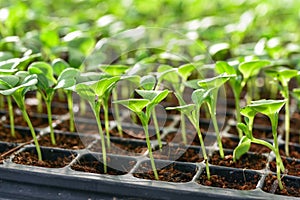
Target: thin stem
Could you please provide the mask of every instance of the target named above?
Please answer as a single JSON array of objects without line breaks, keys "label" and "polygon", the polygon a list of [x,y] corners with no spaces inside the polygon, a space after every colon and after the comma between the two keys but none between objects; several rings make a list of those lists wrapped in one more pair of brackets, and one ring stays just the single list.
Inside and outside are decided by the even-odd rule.
[{"label": "thin stem", "polygon": [[155,109],[153,109],[152,113],[154,125],[155,127],[156,134],[159,147],[160,151],[162,148],[162,144],[161,140],[160,129],[158,123]]},{"label": "thin stem", "polygon": [[73,104],[73,100],[72,93],[71,91],[66,91],[68,106],[69,113],[70,117],[69,121],[70,123],[70,132],[74,132],[75,131],[74,118]]},{"label": "thin stem", "polygon": [[180,114],[181,122],[181,130],[183,142],[186,146],[187,143],[187,139],[186,128],[185,117],[183,113]]},{"label": "thin stem", "polygon": [[285,150],[286,156],[289,156],[289,149],[290,133],[290,116],[289,99],[289,92],[288,87],[284,87],[285,92],[286,96],[285,99],[286,97],[285,110]]},{"label": "thin stem", "polygon": [[108,149],[110,149],[110,138],[109,127],[109,123],[108,108],[108,104],[106,99],[105,98],[102,104],[103,104],[104,115],[105,127],[105,128],[107,145]]},{"label": "thin stem", "polygon": [[4,96],[2,95],[0,95],[0,109],[3,109],[4,107]]},{"label": "thin stem", "polygon": [[103,134],[101,122],[99,114],[100,110],[101,109],[94,109],[96,108],[93,109],[96,120],[98,127],[98,129],[101,140],[102,153],[103,159],[103,165],[104,173],[107,173],[107,159],[106,152],[105,141],[104,134]]},{"label": "thin stem", "polygon": [[[119,109],[119,105],[118,104],[114,104],[115,116],[116,117],[117,129],[119,133],[120,137],[123,137],[123,132],[121,122]],[[118,96],[116,88],[113,88],[112,93],[112,95],[113,101],[117,101],[118,100]]]},{"label": "thin stem", "polygon": [[85,115],[86,111],[86,104],[84,99],[80,98],[80,115],[83,116]]},{"label": "thin stem", "polygon": [[38,101],[37,110],[38,113],[42,113],[43,112],[42,101],[42,95],[38,90],[36,93],[36,97]]},{"label": "thin stem", "polygon": [[[199,125],[196,127],[195,127],[197,131],[197,133],[199,138],[202,151],[204,160],[205,160],[206,166],[206,171],[208,180],[210,180],[210,173],[208,159],[206,152],[206,151],[202,135]],[[197,124],[199,124],[198,122]]]},{"label": "thin stem", "polygon": [[[235,105],[236,113],[236,118],[237,124],[240,123],[241,123],[241,119],[240,106],[240,93],[234,92]],[[242,138],[243,134],[243,132],[239,129],[237,128],[240,140]]]},{"label": "thin stem", "polygon": [[65,97],[64,98],[64,93],[62,89],[58,89],[57,92],[59,101],[64,101]]},{"label": "thin stem", "polygon": [[48,120],[50,130],[50,134],[51,142],[53,145],[56,145],[56,141],[54,133],[53,125],[52,120],[52,114],[51,105],[51,101],[46,101],[46,106],[47,110]]},{"label": "thin stem", "polygon": [[14,122],[14,114],[13,107],[12,103],[11,96],[7,96],[6,99],[7,97],[8,111],[9,109],[10,124],[10,128],[12,137],[15,137],[15,133]]},{"label": "thin stem", "polygon": [[20,108],[22,112],[24,118],[27,123],[30,130],[35,144],[38,157],[38,160],[41,161],[42,161],[42,155],[41,151],[37,138],[34,128],[29,117],[25,108],[25,105],[24,107]]},{"label": "thin stem", "polygon": [[148,124],[144,122],[143,123],[143,119],[144,118],[140,117],[141,121],[142,121],[144,130],[145,132],[147,147],[149,152],[149,156],[153,172],[156,180],[159,180],[158,174],[155,164],[154,158],[152,152],[152,148],[149,135],[148,128]]}]

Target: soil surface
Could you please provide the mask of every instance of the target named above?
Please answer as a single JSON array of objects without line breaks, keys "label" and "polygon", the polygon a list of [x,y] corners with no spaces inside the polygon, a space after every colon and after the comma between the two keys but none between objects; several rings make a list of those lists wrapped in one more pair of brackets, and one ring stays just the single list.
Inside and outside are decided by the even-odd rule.
[{"label": "soil surface", "polygon": [[[123,128],[123,138],[129,138],[141,140],[146,140],[144,130],[140,129],[131,128],[133,129],[131,129]],[[119,133],[116,127],[110,131],[110,135],[116,137],[120,137]],[[150,140],[156,140],[157,138],[153,130],[149,130]]]},{"label": "soil surface", "polygon": [[[253,128],[253,129],[252,133],[255,138],[260,139],[273,139],[272,131],[269,129],[261,129]],[[232,135],[238,136],[238,132],[236,127],[233,126],[232,125],[228,131],[229,134],[234,134]]]},{"label": "soil surface", "polygon": [[[300,154],[299,147],[297,148],[296,146],[290,145],[289,148],[290,153],[289,151],[289,157],[292,158],[300,159]],[[281,149],[280,147],[280,155],[285,156],[286,156],[286,154],[283,145]]]},{"label": "soil surface", "polygon": [[[121,143],[113,142],[111,140],[111,147],[109,150],[106,145],[106,149],[107,153],[131,156],[135,156],[142,155],[147,151],[147,147],[133,143],[132,144],[128,142]],[[94,152],[98,152],[98,153],[102,152],[101,142],[99,141],[97,141],[89,150],[93,151]]]},{"label": "soil surface", "polygon": [[10,128],[4,128],[4,127],[0,125],[0,139],[1,141],[17,143],[22,143],[30,141],[32,138],[31,134],[29,132],[25,131],[21,132],[22,131],[15,130],[15,137],[12,136],[10,130]]},{"label": "soil surface", "polygon": [[[183,144],[182,133],[180,132],[171,132],[167,134],[162,140],[168,143],[174,143]],[[196,132],[190,133],[192,132],[187,132],[186,136],[187,140],[187,144],[198,146],[200,146],[200,143],[199,138]],[[204,139],[206,138],[205,130],[202,129],[201,131],[203,139],[204,140],[206,145],[212,144],[211,145],[215,143],[216,139],[210,138],[213,140],[210,144],[210,142]]]},{"label": "soil surface", "polygon": [[[160,169],[157,169],[158,174],[159,178],[160,181],[177,182],[188,182],[192,180],[196,172],[196,171],[185,171],[178,169],[174,163],[172,164],[170,164]],[[146,179],[155,180],[154,174],[151,167],[150,163],[146,162],[145,162],[141,164],[137,170],[133,175],[138,178]]]},{"label": "soil surface", "polygon": [[244,154],[240,159],[235,162],[233,162],[233,158],[232,154],[225,153],[225,155],[224,159],[221,158],[219,154],[219,152],[214,152],[212,156],[208,162],[214,165],[224,166],[228,167],[252,169],[255,170],[260,170],[265,168],[267,163],[267,159],[266,157],[259,154]]},{"label": "soil surface", "polygon": [[176,161],[187,162],[201,162],[203,161],[203,157],[202,154],[199,153],[199,150],[193,149],[194,148],[180,147],[164,146],[162,149],[162,151],[158,150],[157,150],[154,152],[153,153],[154,158],[159,159]]},{"label": "soil surface", "polygon": [[[300,176],[300,162],[295,160],[287,160],[286,158],[282,157],[282,160],[284,164],[286,173],[289,175],[298,176]],[[271,171],[276,172],[276,161],[274,160],[275,161],[271,161],[269,165]]]},{"label": "soil surface", "polygon": [[282,182],[284,189],[282,190],[279,189],[277,181],[277,177],[274,175],[270,174],[266,177],[264,187],[262,188],[265,192],[278,194],[282,195],[291,196],[300,197],[300,187],[290,187],[285,185],[284,179]]},{"label": "soil surface", "polygon": [[[223,148],[234,150],[238,145],[239,141],[238,137],[236,140],[226,137],[222,137],[222,140]],[[268,153],[272,151],[269,148],[262,145],[252,143],[250,148],[249,151],[251,152],[260,153],[258,154],[263,153]]]},{"label": "soil surface", "polygon": [[[75,123],[75,131],[73,132],[79,132],[85,134],[99,134],[98,131],[98,126],[96,124],[84,123]],[[63,122],[58,124],[55,128],[55,130],[59,130],[65,132],[70,132],[70,124],[68,119],[67,121],[63,121]],[[104,126],[101,127],[104,129]]]},{"label": "soil surface", "polygon": [[[31,122],[34,128],[44,128],[48,126],[49,124],[48,125],[48,120],[47,118],[35,117],[30,117]],[[19,115],[15,115],[14,118],[15,126],[17,126],[28,127],[28,126],[27,122],[23,119],[23,116]],[[6,119],[4,123],[8,125],[10,124],[9,116],[7,114]]]},{"label": "soil surface", "polygon": [[66,157],[67,156],[62,157],[58,157],[54,160],[50,160],[44,159],[41,161],[38,160],[38,158],[37,154],[27,151],[23,152],[21,152],[15,155],[13,159],[13,162],[18,164],[36,166],[50,168],[60,168],[64,167],[69,164],[72,160],[73,159],[73,155]]},{"label": "soil surface", "polygon": [[244,180],[235,179],[234,181],[229,181],[227,177],[219,175],[211,175],[211,179],[209,180],[207,179],[207,175],[203,173],[197,181],[199,184],[209,186],[215,187],[226,188],[242,190],[251,190],[255,189],[257,184],[259,180],[259,176],[258,175],[254,175],[254,178],[249,181],[245,182]]},{"label": "soil surface", "polygon": [[39,144],[42,146],[52,147],[68,149],[77,150],[86,148],[93,140],[92,138],[82,137],[82,138],[77,135],[55,134],[56,144],[57,145],[53,145],[51,141],[50,134],[48,134],[40,138]]},{"label": "soil surface", "polygon": [[[88,172],[91,173],[104,174],[104,172],[103,163],[97,160],[91,161],[85,160],[83,160],[79,162],[72,165],[71,168],[76,171]],[[123,169],[122,171],[108,167],[107,168],[107,174],[112,175],[122,175],[127,174],[134,165],[135,165],[136,161],[128,161],[130,162],[123,165]],[[108,161],[108,166],[111,158],[107,157]]]}]

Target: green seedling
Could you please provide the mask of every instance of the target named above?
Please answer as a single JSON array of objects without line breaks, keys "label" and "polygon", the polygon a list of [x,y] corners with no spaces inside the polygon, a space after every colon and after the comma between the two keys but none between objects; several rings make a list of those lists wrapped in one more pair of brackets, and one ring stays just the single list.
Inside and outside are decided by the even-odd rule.
[{"label": "green seedling", "polygon": [[269,69],[265,71],[267,75],[271,76],[271,77],[280,82],[282,89],[280,90],[282,95],[286,101],[285,108],[285,152],[288,157],[289,155],[289,148],[290,128],[290,103],[289,105],[290,99],[289,89],[288,85],[290,80],[298,75],[298,71],[285,68],[281,68],[277,69]]},{"label": "green seedling", "polygon": [[38,82],[37,75],[31,75],[27,72],[23,71],[19,71],[14,75],[1,75],[0,78],[0,94],[7,96],[12,96],[15,101],[20,109],[23,115],[24,120],[26,121],[30,130],[35,144],[38,157],[39,160],[42,160],[42,156],[39,144],[36,135],[35,131],[30,119],[26,110],[25,103],[25,94],[29,91],[33,89]]},{"label": "green seedling", "polygon": [[[105,66],[100,66],[100,70],[101,70],[107,74],[108,74],[112,76],[120,76],[124,75],[124,74],[129,68],[129,66],[121,65],[103,65]],[[119,108],[118,104],[114,104],[115,118],[116,116],[117,129],[119,133],[120,137],[124,136],[123,135],[122,127],[121,124]],[[112,90],[112,97],[113,101],[117,101],[118,99],[118,93],[117,88],[114,87]]]},{"label": "green seedling", "polygon": [[142,124],[145,133],[146,141],[152,168],[155,178],[157,181],[159,179],[152,152],[152,148],[149,135],[148,124],[151,118],[151,115],[156,105],[160,103],[162,100],[166,98],[170,91],[166,90],[160,91],[155,91],[139,90],[137,91],[142,97],[143,95],[144,99],[133,99],[121,100],[113,102],[114,103],[122,104],[123,105],[135,113],[139,118]]},{"label": "green seedling", "polygon": [[224,158],[224,154],[220,133],[216,116],[217,102],[219,88],[229,80],[231,78],[236,76],[234,75],[229,75],[225,73],[215,77],[202,80],[197,82],[198,86],[199,88],[199,86],[211,94],[206,98],[205,102],[206,101],[208,108],[213,124],[215,132],[216,132],[218,145],[221,158]]},{"label": "green seedling", "polygon": [[208,180],[210,180],[210,172],[209,168],[208,159],[203,139],[200,127],[200,121],[199,123],[200,113],[200,109],[206,98],[208,98],[209,92],[210,91],[206,91],[203,89],[196,89],[192,94],[192,100],[194,104],[190,104],[174,107],[168,107],[165,109],[169,110],[173,110],[175,109],[179,111],[185,115],[189,120],[192,124],[196,130],[198,135],[203,155],[206,165],[206,171]]},{"label": "green seedling", "polygon": [[[93,81],[82,83],[77,84],[74,89],[80,97],[88,101],[95,116],[98,128],[99,134],[101,138],[102,153],[103,157],[104,171],[106,174],[107,170],[107,161],[106,152],[105,139],[102,128],[100,117],[100,112],[101,106],[105,97],[105,95],[108,95],[108,91],[112,89],[120,78],[120,77],[116,76],[118,77],[106,78],[101,78],[101,79],[97,81]],[[110,147],[109,134],[109,132],[105,132],[107,133],[107,143],[108,147]]]},{"label": "green seedling", "polygon": [[[156,88],[158,89],[163,81],[168,81],[166,82],[171,83],[176,95],[178,96],[178,100],[180,105],[184,105],[186,104],[183,98],[183,95],[185,87],[184,83],[186,83],[189,77],[195,69],[195,66],[192,64],[184,64],[186,65],[182,65],[177,68],[173,68],[173,67],[167,65],[163,65],[158,68],[158,74],[157,79],[158,77],[158,82]],[[186,131],[186,127],[184,115],[182,112],[180,116],[181,118],[181,130],[183,142],[185,144],[187,144]]]},{"label": "green seedling", "polygon": [[[247,153],[250,148],[252,142],[253,143],[260,144],[265,146],[272,150],[276,156],[277,174],[278,183],[281,190],[284,188],[281,181],[280,172],[284,172],[284,166],[280,156],[277,138],[277,134],[278,118],[279,112],[286,102],[285,100],[259,100],[257,101],[252,101],[250,105],[248,105],[241,110],[241,114],[245,117],[246,124],[242,123],[239,123],[238,126],[245,134],[241,139],[239,144],[234,151],[233,156],[233,160],[235,161],[240,158],[243,154]],[[254,118],[257,113],[261,113],[268,116],[271,122],[273,138],[274,142],[273,141],[273,146],[269,143],[263,140],[254,138],[252,132]]]},{"label": "green seedling", "polygon": [[[256,76],[261,68],[269,64],[269,61],[251,61],[240,63],[237,68],[234,67],[223,61],[218,61],[216,64],[216,72],[220,74],[225,73],[226,73],[230,75],[235,75],[235,78],[230,78],[229,83],[233,91],[235,100],[236,117],[237,123],[241,123],[240,104],[241,92],[247,83],[249,79]],[[249,83],[248,88],[247,101],[251,101],[252,97],[252,87],[254,86]],[[239,137],[242,138],[242,133],[238,128]]]},{"label": "green seedling", "polygon": [[57,89],[66,88],[68,88],[74,85],[75,85],[76,81],[77,80],[75,80],[79,73],[79,71],[71,68],[63,70],[57,80],[54,78],[53,73],[53,69],[51,65],[45,62],[36,62],[34,63],[33,63],[29,66],[28,71],[31,74],[36,74],[37,76],[38,82],[36,86],[38,91],[41,95],[46,105],[48,117],[48,121],[50,129],[50,135],[51,141],[53,145],[56,145],[56,143],[53,126],[52,119],[52,113],[51,104],[54,96]]}]

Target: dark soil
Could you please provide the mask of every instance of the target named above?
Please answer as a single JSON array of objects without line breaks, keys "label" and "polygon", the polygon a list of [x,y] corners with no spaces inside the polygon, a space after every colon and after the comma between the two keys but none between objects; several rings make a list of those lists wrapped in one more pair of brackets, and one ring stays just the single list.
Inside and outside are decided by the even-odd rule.
[{"label": "dark soil", "polygon": [[[174,143],[183,144],[182,133],[180,132],[170,132],[161,140],[164,141],[168,143]],[[187,139],[187,144],[198,146],[200,146],[200,142],[197,133],[193,132],[194,133],[189,132],[188,131],[186,135]],[[203,139],[206,137],[205,130],[202,129],[201,131]],[[214,140],[213,144],[215,142]]]},{"label": "dark soil", "polygon": [[224,159],[221,158],[219,154],[219,152],[214,152],[212,156],[208,162],[214,165],[230,167],[238,168],[258,170],[264,169],[266,167],[267,159],[266,157],[259,154],[244,154],[240,159],[235,162],[233,162],[233,158],[232,154],[225,153],[225,155]]},{"label": "dark soil", "polygon": [[13,159],[13,162],[18,164],[36,166],[50,168],[60,168],[64,167],[70,163],[73,159],[73,157],[72,155],[67,157],[66,156],[62,157],[58,157],[54,160],[50,160],[44,159],[41,161],[38,160],[38,158],[37,154],[31,152],[25,151],[26,152],[21,152],[15,155]]},{"label": "dark soil", "polygon": [[[299,144],[300,140],[300,137],[299,128],[298,131],[293,130],[295,131],[290,131],[290,137],[289,142]],[[285,142],[285,130],[283,133],[283,139]]]},{"label": "dark soil", "polygon": [[211,179],[209,180],[208,181],[207,176],[204,172],[197,181],[199,184],[213,187],[226,188],[241,190],[251,190],[255,189],[257,184],[259,180],[259,176],[258,175],[254,175],[254,178],[249,181],[245,182],[245,180],[236,179],[233,181],[228,180],[228,178],[224,176],[218,175],[211,175]]},{"label": "dark soil", "polygon": [[[253,129],[252,133],[255,138],[260,139],[273,139],[273,137],[271,129],[266,129],[266,130],[254,128]],[[238,132],[236,127],[233,126],[232,125],[228,131],[228,133],[232,134],[236,136],[238,136]]]},{"label": "dark soil", "polygon": [[[27,109],[29,115],[43,114],[47,115],[47,109],[45,104],[42,104],[42,108],[43,108],[41,113],[39,113],[37,108],[39,108],[35,105],[26,105],[26,109]],[[51,108],[52,115],[63,115],[67,113],[68,113],[68,111],[67,107],[63,107],[58,105],[56,107],[54,103],[53,106]]]},{"label": "dark soil", "polygon": [[[299,146],[298,148],[294,146],[290,145],[289,148],[289,152],[290,150],[289,155],[290,153],[289,157],[293,158],[300,159],[300,157]],[[283,145],[281,149],[280,147],[280,155],[285,156],[286,156],[285,151]]]},{"label": "dark soil", "polygon": [[282,190],[279,189],[277,181],[277,177],[274,175],[270,174],[266,177],[264,187],[262,188],[265,192],[278,194],[281,195],[291,196],[300,197],[300,188],[298,187],[290,187],[286,186],[284,179],[283,178],[282,182],[284,189]]},{"label": "dark soil", "polygon": [[[184,170],[184,171],[180,169],[175,165],[177,164],[172,163],[160,169],[157,169],[158,174],[159,178],[160,181],[177,182],[187,182],[191,181],[196,173],[196,170],[190,171]],[[146,179],[155,180],[154,174],[151,167],[150,163],[146,162],[145,162],[141,164],[137,170],[133,175],[138,178]]]},{"label": "dark soil", "polygon": [[[286,158],[282,157],[282,160],[284,164],[286,172],[288,175],[299,176],[300,176],[300,162],[295,160],[287,160]],[[276,161],[274,160],[275,161],[271,161],[269,165],[270,166],[270,170],[274,172],[276,172]]]},{"label": "dark soil", "polygon": [[32,138],[31,134],[28,132],[21,132],[17,130],[15,130],[15,137],[12,137],[10,130],[10,128],[5,128],[1,126],[0,127],[0,140],[5,142],[22,143],[30,141]]},{"label": "dark soil", "polygon": [[[82,160],[84,161],[81,161],[72,165],[71,168],[76,171],[88,172],[91,173],[104,174],[103,162],[96,160],[92,161],[86,160]],[[107,170],[107,174],[112,175],[122,175],[127,174],[134,165],[135,165],[136,161],[130,161],[122,166],[123,167],[123,171],[119,170],[109,167],[110,158],[108,156],[107,158],[108,165]]]},{"label": "dark soil", "polygon": [[[111,142],[111,147],[109,150],[106,146],[106,149],[107,153],[123,155],[132,156],[142,155],[147,151],[147,147],[142,145],[126,143],[121,143]],[[93,145],[89,150],[93,151],[94,152],[102,152],[101,142],[99,141]]]},{"label": "dark soil", "polygon": [[[294,113],[293,113],[290,119],[290,129],[293,130],[299,130],[300,128],[300,113],[296,113],[298,112]],[[299,143],[299,140],[298,141]]]},{"label": "dark soil", "polygon": [[[144,140],[146,139],[145,136],[144,130],[140,129],[131,128],[133,129],[131,129],[123,128],[123,138],[129,138],[133,139]],[[110,131],[110,135],[116,137],[120,137],[119,133],[116,127]],[[153,130],[149,130],[150,140],[156,140],[157,138]]]},{"label": "dark soil", "polygon": [[[73,132],[79,132],[85,134],[99,134],[98,132],[98,128],[97,124],[83,123],[75,123],[75,131]],[[59,130],[65,132],[70,132],[70,124],[68,119],[67,121],[63,121],[63,122],[58,124],[55,128],[55,130]],[[104,129],[104,126],[101,127]]]},{"label": "dark soil", "polygon": [[[47,118],[35,117],[30,117],[31,122],[34,128],[44,128],[48,126],[49,124],[48,125],[48,120]],[[15,115],[14,118],[15,126],[17,126],[28,127],[27,123],[23,118],[23,116],[19,115]],[[10,120],[8,115],[7,114],[6,119],[4,123],[8,125],[10,124]]]},{"label": "dark soil", "polygon": [[39,144],[42,146],[53,147],[67,149],[77,150],[86,148],[93,140],[92,138],[82,137],[82,138],[77,135],[56,134],[55,133],[56,145],[53,145],[49,134],[48,134],[40,138]]},{"label": "dark soil", "polygon": [[180,147],[164,146],[162,149],[162,151],[158,150],[157,149],[154,153],[153,151],[154,158],[159,159],[176,161],[187,162],[202,162],[203,160],[203,155],[198,152],[200,151],[192,148],[182,147]]},{"label": "dark soil", "polygon": [[[237,140],[234,140],[230,138],[226,137],[222,137],[222,140],[223,148],[234,150],[237,146],[239,142],[239,141],[238,137]],[[249,151],[251,152],[260,153],[258,154],[264,153],[268,153],[272,151],[269,148],[262,145],[252,143]]]}]

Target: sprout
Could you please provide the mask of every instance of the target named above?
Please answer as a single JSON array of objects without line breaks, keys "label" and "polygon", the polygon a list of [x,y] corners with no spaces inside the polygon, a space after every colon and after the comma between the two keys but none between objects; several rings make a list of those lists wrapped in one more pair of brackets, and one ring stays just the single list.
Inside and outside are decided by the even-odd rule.
[{"label": "sprout", "polygon": [[174,110],[174,109],[178,110],[187,117],[194,127],[196,129],[197,133],[200,143],[203,155],[206,165],[206,171],[208,179],[209,181],[210,179],[210,172],[209,168],[208,159],[203,139],[200,127],[200,121],[199,123],[200,113],[200,109],[206,98],[208,98],[209,92],[210,91],[206,91],[203,89],[197,89],[199,90],[195,90],[192,94],[192,100],[194,104],[180,105],[182,106],[172,107],[168,107],[165,109],[170,110]]},{"label": "sprout", "polygon": [[[153,172],[156,180],[158,180],[159,179],[152,152],[152,148],[149,135],[148,124],[150,120],[151,116],[152,113],[156,105],[160,103],[162,100],[166,98],[169,93],[169,90],[157,91],[137,90],[137,92],[145,99],[133,99],[121,100],[113,102],[114,103],[122,104],[123,105],[135,113],[139,118],[143,126],[144,131],[145,133],[147,146],[149,153],[149,155]],[[145,107],[145,112],[144,110]]]},{"label": "sprout", "polygon": [[289,89],[288,84],[290,80],[298,75],[298,71],[285,68],[281,68],[277,69],[270,69],[266,70],[266,74],[274,78],[275,80],[279,80],[280,83],[282,87],[281,93],[283,97],[284,97],[286,101],[285,108],[285,152],[288,157],[289,155],[289,151],[290,125],[290,111],[289,104],[290,100]]},{"label": "sprout", "polygon": [[42,156],[39,144],[36,135],[34,128],[27,113],[25,105],[25,94],[29,91],[33,89],[38,82],[37,75],[31,75],[27,72],[23,71],[19,71],[14,75],[8,75],[0,76],[0,94],[8,96],[12,96],[20,109],[23,115],[23,117],[27,123],[32,135],[35,144],[38,157],[39,160],[42,160]]},{"label": "sprout", "polygon": [[[277,173],[277,177],[279,186],[282,191],[283,187],[280,176],[280,172],[284,172],[284,166],[280,156],[278,143],[277,138],[277,134],[278,118],[279,112],[286,102],[285,100],[260,100],[256,101],[252,101],[250,105],[247,106],[241,110],[241,114],[245,116],[246,124],[240,123],[239,122],[238,127],[246,134],[241,139],[239,144],[234,151],[233,156],[233,160],[235,161],[238,159],[250,149],[251,143],[261,144],[269,148],[274,152],[276,157]],[[272,127],[273,140],[274,140],[273,146],[266,141],[254,138],[252,134],[252,130],[253,126],[254,118],[257,113],[261,113],[269,117]]]}]

